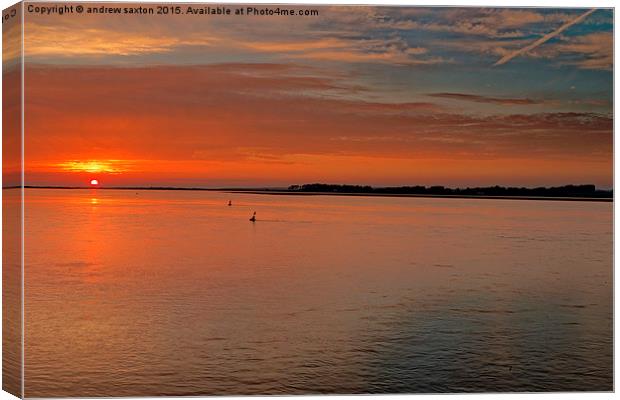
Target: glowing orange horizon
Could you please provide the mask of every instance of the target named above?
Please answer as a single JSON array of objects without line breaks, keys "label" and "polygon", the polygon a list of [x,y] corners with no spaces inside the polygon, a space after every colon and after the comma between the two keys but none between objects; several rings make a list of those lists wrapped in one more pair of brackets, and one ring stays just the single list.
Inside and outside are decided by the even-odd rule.
[{"label": "glowing orange horizon", "polygon": [[120,160],[89,160],[85,161],[72,160],[54,164],[54,166],[68,172],[77,172],[100,173],[109,173],[113,174],[125,172],[129,170],[124,164],[127,164]]},{"label": "glowing orange horizon", "polygon": [[[528,159],[524,158],[486,159],[455,158],[450,160],[431,155],[418,159],[389,156],[362,156],[329,154],[319,155],[298,154],[271,158],[263,157],[233,157],[229,159],[197,160],[173,160],[157,159],[124,160],[92,159],[42,163],[30,166],[25,173],[33,184],[78,185],[95,180],[100,184],[104,176],[108,186],[166,186],[253,187],[257,185],[280,186],[318,182],[325,183],[370,184],[374,186],[430,185],[439,184],[452,187],[481,186],[498,184],[509,186],[551,186],[567,184],[592,183],[605,188],[605,182],[597,178],[606,175],[608,167],[605,161],[550,159]],[[550,181],[548,175],[554,175],[554,180]]]},{"label": "glowing orange horizon", "polygon": [[25,143],[25,175],[30,185],[80,186],[94,178],[105,178],[106,186],[178,186],[233,187],[279,186],[317,182],[383,185],[441,185],[455,187],[494,185],[541,186],[590,183],[602,187],[612,187],[613,120],[609,115],[550,112],[541,105],[534,113],[510,114],[488,112],[474,100],[467,110],[441,104],[436,97],[413,101],[357,99],[358,86],[349,87],[337,75],[313,76],[314,71],[287,64],[219,64],[199,66],[108,68],[82,67],[28,67],[25,99],[63,99],[27,103]]}]

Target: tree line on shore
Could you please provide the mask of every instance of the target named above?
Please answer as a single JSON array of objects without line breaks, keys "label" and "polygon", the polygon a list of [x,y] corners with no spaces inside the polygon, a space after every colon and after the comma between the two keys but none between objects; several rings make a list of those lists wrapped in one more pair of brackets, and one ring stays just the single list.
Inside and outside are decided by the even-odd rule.
[{"label": "tree line on shore", "polygon": [[358,193],[397,194],[437,195],[490,196],[520,196],[543,197],[577,197],[600,198],[609,198],[613,197],[613,190],[598,190],[595,185],[590,184],[576,185],[568,185],[553,187],[538,187],[534,188],[493,186],[485,187],[450,188],[442,186],[422,186],[374,187],[366,185],[357,185],[335,184],[311,183],[313,184],[292,185],[287,188],[291,191],[308,192]]}]

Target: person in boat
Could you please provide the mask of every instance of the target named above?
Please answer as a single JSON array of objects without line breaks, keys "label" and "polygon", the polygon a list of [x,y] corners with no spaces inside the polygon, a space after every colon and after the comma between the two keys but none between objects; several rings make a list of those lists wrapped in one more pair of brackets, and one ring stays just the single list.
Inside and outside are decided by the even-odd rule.
[{"label": "person in boat", "polygon": [[229,199],[228,206],[232,206],[232,201],[230,200]]},{"label": "person in boat", "polygon": [[254,212],[252,216],[249,220],[252,222],[255,222],[256,220],[256,212]]}]

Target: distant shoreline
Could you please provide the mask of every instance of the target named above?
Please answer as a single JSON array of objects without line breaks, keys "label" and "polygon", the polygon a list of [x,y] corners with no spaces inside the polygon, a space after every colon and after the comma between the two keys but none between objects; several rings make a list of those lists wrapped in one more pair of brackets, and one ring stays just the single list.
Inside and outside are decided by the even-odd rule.
[{"label": "distant shoreline", "polygon": [[559,197],[527,196],[493,196],[471,195],[451,195],[429,194],[410,194],[388,193],[352,193],[330,192],[306,192],[284,191],[275,191],[229,190],[224,192],[233,193],[260,194],[266,195],[319,196],[323,195],[328,196],[347,196],[370,197],[398,197],[421,198],[447,198],[470,199],[488,199],[511,200],[541,200],[564,201],[609,202],[613,202],[613,198],[579,197]]},{"label": "distant shoreline", "polygon": [[[46,186],[24,186],[24,189],[53,189],[76,190],[137,190],[141,191],[148,190],[191,191],[209,191],[239,194],[278,195],[291,196],[344,196],[367,197],[391,197],[414,198],[446,198],[469,199],[523,200],[564,201],[607,202],[613,202],[613,197],[568,197],[536,196],[502,196],[480,195],[460,195],[438,194],[415,194],[393,193],[359,193],[298,191],[282,189],[254,188],[190,188],[168,187],[71,187]],[[22,188],[19,186],[13,186],[9,187],[3,187],[3,189],[17,189]]]}]

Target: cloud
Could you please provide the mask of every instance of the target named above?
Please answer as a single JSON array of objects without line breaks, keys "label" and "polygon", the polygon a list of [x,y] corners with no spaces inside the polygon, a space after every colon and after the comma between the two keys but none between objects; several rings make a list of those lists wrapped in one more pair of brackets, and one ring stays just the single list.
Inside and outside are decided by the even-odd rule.
[{"label": "cloud", "polygon": [[610,32],[598,32],[576,37],[572,37],[561,43],[555,45],[552,51],[559,55],[564,54],[580,56],[578,60],[571,60],[563,61],[563,63],[577,66],[578,68],[585,69],[611,70],[613,65],[613,34]]},{"label": "cloud", "polygon": [[118,55],[124,56],[151,53],[169,52],[183,42],[178,38],[166,36],[148,35],[138,33],[132,34],[126,32],[95,28],[84,28],[75,30],[69,27],[61,26],[50,26],[33,23],[28,23],[24,46],[27,57],[48,56],[60,56],[66,57],[79,56],[95,56]]},{"label": "cloud", "polygon": [[383,24],[376,23],[372,25],[399,30],[419,30],[433,32],[443,32],[468,36],[483,36],[491,38],[516,38],[525,37],[537,31],[542,25],[552,22],[563,22],[572,18],[569,14],[557,13],[550,14],[532,10],[524,9],[463,8],[443,8],[441,9],[431,9],[426,13],[414,13],[411,17],[402,18],[402,13],[386,11]]},{"label": "cloud", "polygon": [[[555,37],[555,43],[533,49],[523,56],[538,59],[547,59],[555,61],[556,65],[569,65],[580,69],[603,70],[611,70],[613,65],[613,32],[595,32],[578,36],[566,36],[560,35]],[[468,53],[474,53],[503,58],[515,53],[529,43],[523,39],[506,40],[498,39],[482,39],[462,38],[451,40],[435,40],[428,44],[430,48],[443,48]]]},{"label": "cloud", "polygon": [[382,63],[394,65],[427,65],[447,63],[452,61],[439,57],[434,57],[418,58],[414,56],[419,49],[407,49],[388,48],[378,51],[365,51],[361,50],[343,51],[329,50],[313,52],[298,55],[299,58],[319,60],[348,62],[349,63]]},{"label": "cloud", "polygon": [[543,36],[529,45],[522,48],[514,52],[510,53],[506,55],[496,62],[493,66],[499,66],[504,64],[516,57],[520,55],[524,54],[534,49],[560,34],[560,33],[583,20],[591,14],[597,10],[595,9],[591,9],[572,20],[564,24],[555,30]]},{"label": "cloud", "polygon": [[[247,156],[241,149],[257,148],[270,155],[309,154],[336,154],[340,153],[408,157],[421,154],[439,156],[466,154],[473,157],[482,152],[496,156],[528,156],[532,151],[544,157],[590,157],[594,154],[611,154],[612,118],[604,115],[583,113],[555,113],[493,116],[460,114],[430,102],[374,102],[355,98],[360,88],[352,87],[351,92],[340,78],[300,67],[274,64],[225,64],[208,66],[127,68],[28,68],[26,85],[28,146],[31,157],[62,157],[63,161],[87,159],[125,160],[133,158],[184,159],[194,152],[210,159],[242,159]],[[476,102],[508,102],[512,104],[528,103],[523,99],[507,99],[439,92],[436,97],[458,98]],[[360,138],[375,138],[335,147],[333,137]],[[50,154],[50,146],[59,150]]]},{"label": "cloud", "polygon": [[[201,18],[174,15],[166,19],[166,24],[152,24],[146,19],[137,19],[122,15],[112,20],[96,15],[85,15],[78,19],[30,15],[26,34],[27,52],[31,62],[58,64],[106,64],[110,65],[191,64],[217,63],[244,60],[263,62],[278,62],[294,60],[304,63],[328,62],[342,65],[360,63],[407,66],[418,66],[478,62],[473,56],[454,55],[453,50],[470,53],[491,54],[502,59],[528,45],[529,38],[547,31],[550,23],[574,23],[575,15],[572,11],[565,12],[533,9],[359,7],[320,7],[300,6],[300,8],[319,8],[320,18],[285,19],[272,17],[212,18],[207,25]],[[589,55],[588,59],[578,64],[574,59],[564,63],[581,68],[601,69],[606,60]],[[534,48],[528,56],[541,57]],[[608,16],[604,11],[594,15]]]},{"label": "cloud", "polygon": [[67,161],[64,161],[52,166],[65,171],[78,172],[103,173],[120,174],[131,170],[134,166],[135,162],[120,160],[89,160],[85,161],[75,160],[71,160]]},{"label": "cloud", "polygon": [[385,63],[399,65],[416,65],[446,63],[451,61],[436,56],[432,57],[426,56],[428,49],[423,47],[412,47],[402,38],[398,37],[370,39],[366,38],[339,38],[333,37],[314,40],[269,42],[270,41],[252,42],[245,42],[241,45],[256,51],[280,53],[289,58],[335,61],[354,63]]},{"label": "cloud", "polygon": [[459,93],[429,93],[427,96],[439,98],[443,98],[466,101],[481,103],[497,104],[504,105],[525,105],[542,104],[543,101],[526,98],[501,98],[478,95]]},{"label": "cloud", "polygon": [[[224,31],[216,32],[207,27],[204,32],[190,31],[183,34],[179,32],[155,31],[149,34],[136,29],[129,31],[112,29],[108,27],[84,26],[45,25],[41,23],[29,23],[26,36],[26,54],[31,60],[57,58],[63,59],[95,57],[99,58],[118,56],[122,57],[143,56],[180,52],[203,54],[207,51],[212,52],[249,52],[248,57],[270,56],[274,58],[286,58],[336,61],[354,63],[388,63],[400,65],[418,65],[450,62],[438,56],[429,56],[426,48],[419,46],[410,46],[406,40],[397,36],[386,37],[344,36],[337,34],[324,35],[312,33],[306,36],[292,35],[275,37],[260,35],[261,40],[256,40],[256,35],[241,35]],[[181,62],[182,58],[174,58],[175,62]]]}]

